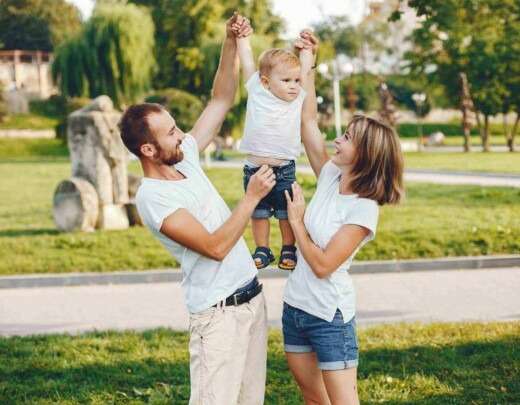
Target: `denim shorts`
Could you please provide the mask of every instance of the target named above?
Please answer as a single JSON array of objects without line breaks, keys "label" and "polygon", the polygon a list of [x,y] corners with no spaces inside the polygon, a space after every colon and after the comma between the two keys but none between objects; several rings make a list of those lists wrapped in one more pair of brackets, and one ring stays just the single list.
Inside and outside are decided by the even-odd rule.
[{"label": "denim shorts", "polygon": [[358,350],[355,317],[345,323],[341,311],[337,310],[331,323],[285,303],[282,320],[285,352],[294,353],[300,353],[315,352],[318,359],[318,367],[323,370],[339,370],[357,367],[358,363]]},{"label": "denim shorts", "polygon": [[[252,217],[256,219],[267,219],[274,215],[278,219],[287,219],[287,203],[284,191],[288,190],[292,198],[291,184],[296,181],[295,170],[295,161],[291,161],[287,165],[276,167],[271,167],[276,177],[276,184],[270,192],[262,199],[253,212]],[[243,179],[244,190],[246,190],[251,176],[255,174],[258,171],[259,167],[250,167],[246,165],[243,170],[244,174]]]}]

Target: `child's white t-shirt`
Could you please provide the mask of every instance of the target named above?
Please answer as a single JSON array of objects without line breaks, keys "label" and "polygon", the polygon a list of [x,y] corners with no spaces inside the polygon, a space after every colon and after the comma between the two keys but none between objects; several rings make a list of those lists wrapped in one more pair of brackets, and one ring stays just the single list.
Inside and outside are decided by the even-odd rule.
[{"label": "child's white t-shirt", "polygon": [[290,275],[284,291],[284,301],[290,305],[329,322],[333,320],[337,308],[341,311],[345,322],[349,321],[355,314],[355,292],[351,277],[348,272],[354,257],[358,250],[366,243],[375,237],[379,210],[377,202],[371,199],[361,198],[356,195],[343,195],[339,193],[339,181],[341,173],[340,169],[329,160],[321,170],[317,185],[317,189],[306,210],[304,218],[304,224],[313,242],[323,250],[342,225],[351,224],[359,225],[368,229],[370,233],[346,261],[328,277],[320,279],[314,273],[298,249],[297,256],[297,265],[294,271]]},{"label": "child's white t-shirt", "polygon": [[304,89],[300,87],[299,93],[295,100],[288,102],[278,98],[261,84],[259,73],[255,72],[249,79],[245,85],[248,92],[247,108],[245,122],[244,135],[240,144],[240,151],[258,156],[289,160],[295,160],[299,157],[301,149],[301,138],[300,133],[302,108],[306,93]]},{"label": "child's white t-shirt", "polygon": [[187,177],[182,180],[163,180],[144,177],[136,195],[136,203],[138,211],[145,224],[171,254],[180,264],[183,275],[182,286],[187,307],[190,313],[196,313],[206,309],[229,296],[237,289],[243,286],[258,274],[245,240],[241,237],[222,261],[215,261],[183,246],[172,240],[160,232],[163,221],[178,209],[183,208],[187,210],[210,232],[215,231],[232,215],[227,205],[205,174],[200,165],[196,140],[187,133],[181,145],[184,155],[183,160],[174,167]]}]

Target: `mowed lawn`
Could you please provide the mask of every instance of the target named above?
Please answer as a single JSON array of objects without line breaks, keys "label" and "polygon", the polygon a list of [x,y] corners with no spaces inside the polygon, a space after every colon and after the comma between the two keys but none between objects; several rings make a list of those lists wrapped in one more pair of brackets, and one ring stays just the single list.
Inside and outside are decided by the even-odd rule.
[{"label": "mowed lawn", "polygon": [[[122,231],[100,231],[92,233],[58,233],[52,218],[52,196],[57,184],[70,176],[70,167],[65,148],[43,141],[39,143],[4,142],[0,159],[0,250],[3,254],[0,263],[0,274],[16,274],[130,270],[171,267],[177,265],[145,228],[137,227]],[[520,252],[520,189],[468,186],[450,186],[409,183],[406,201],[398,207],[382,207],[377,239],[366,245],[358,254],[357,260],[405,259],[409,258],[516,253]],[[207,173],[231,208],[243,196],[241,172],[235,169],[210,169]],[[314,177],[298,175],[298,179],[304,188],[306,197],[310,198],[315,188]],[[271,238],[273,251],[278,255],[281,243],[278,225],[273,221]],[[245,234],[250,249],[254,248],[249,226]],[[139,173],[138,163],[132,161],[131,172]],[[12,148],[7,154],[6,147]]]},{"label": "mowed lawn", "polygon": [[[63,335],[0,339],[0,398],[3,405],[19,403],[46,404],[75,404],[79,403],[102,404],[186,404],[189,397],[189,360],[187,348],[188,334],[161,329],[144,332],[114,332],[92,333],[74,337]],[[520,322],[481,324],[387,325],[363,329],[359,331],[360,363],[358,372],[360,400],[364,404],[461,404],[517,404],[520,394]],[[272,330],[270,334],[268,354],[268,369],[265,404],[303,404],[302,398],[288,370],[283,351],[281,332]]]}]

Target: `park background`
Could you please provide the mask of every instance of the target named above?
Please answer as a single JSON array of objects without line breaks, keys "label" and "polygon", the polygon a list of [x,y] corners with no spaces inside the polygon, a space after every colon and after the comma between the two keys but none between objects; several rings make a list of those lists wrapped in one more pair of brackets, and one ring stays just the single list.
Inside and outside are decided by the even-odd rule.
[{"label": "park background", "polygon": [[[396,207],[382,207],[377,239],[359,251],[356,261],[424,259],[513,255],[520,253],[520,187],[474,184],[439,184],[437,177],[446,173],[510,179],[513,183],[520,178],[520,154],[515,150],[520,112],[520,6],[513,0],[388,1],[352,1],[352,16],[342,2],[322,1],[321,15],[307,19],[321,41],[318,57],[317,93],[320,98],[320,125],[328,142],[336,137],[334,99],[331,75],[338,75],[342,125],[357,111],[382,117],[394,125],[402,141],[407,172],[423,174],[428,181],[408,181],[406,202]],[[100,0],[88,2],[57,0],[1,0],[0,5],[0,68],[18,63],[47,69],[34,90],[29,82],[0,81],[0,253],[0,276],[86,272],[140,271],[178,266],[144,227],[132,227],[126,230],[64,233],[57,230],[52,217],[52,197],[58,183],[70,175],[66,117],[100,95],[109,95],[118,109],[142,100],[164,103],[184,130],[190,129],[209,98],[224,33],[224,21],[236,9],[250,18],[255,31],[251,40],[256,54],[271,46],[287,47],[303,26],[287,23],[290,13],[281,18],[271,0],[206,1],[202,0]],[[2,338],[0,344],[0,397],[3,403],[108,403],[184,403],[189,396],[187,334],[163,329],[144,332],[102,332],[72,336],[64,335]],[[364,403],[513,403],[519,397],[520,327],[516,321],[495,323],[415,324],[370,327],[361,331],[360,395]],[[207,173],[230,207],[234,207],[242,195],[241,171],[231,166],[243,157],[235,150],[244,122],[246,94],[242,85],[214,148]],[[279,330],[271,331],[266,403],[299,403],[300,397],[285,365]],[[309,199],[315,188],[315,178],[300,172],[297,177]],[[273,251],[280,249],[278,227],[272,227]],[[129,172],[142,176],[137,161],[130,161]],[[466,74],[468,92],[464,94],[460,74]],[[249,227],[245,235],[249,247],[254,248]],[[41,81],[48,81],[47,94],[42,94]],[[304,167],[308,162],[303,155],[298,163]],[[330,15],[334,2],[340,11]]]}]

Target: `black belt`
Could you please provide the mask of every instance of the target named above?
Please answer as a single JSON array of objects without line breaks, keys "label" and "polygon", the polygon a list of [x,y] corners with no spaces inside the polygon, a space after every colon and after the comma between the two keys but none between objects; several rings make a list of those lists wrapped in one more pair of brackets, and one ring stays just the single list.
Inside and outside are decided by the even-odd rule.
[{"label": "black belt", "polygon": [[220,305],[231,306],[237,306],[249,302],[255,297],[262,291],[263,285],[258,283],[253,287],[244,291],[234,293],[225,299],[212,306],[216,307]]}]

